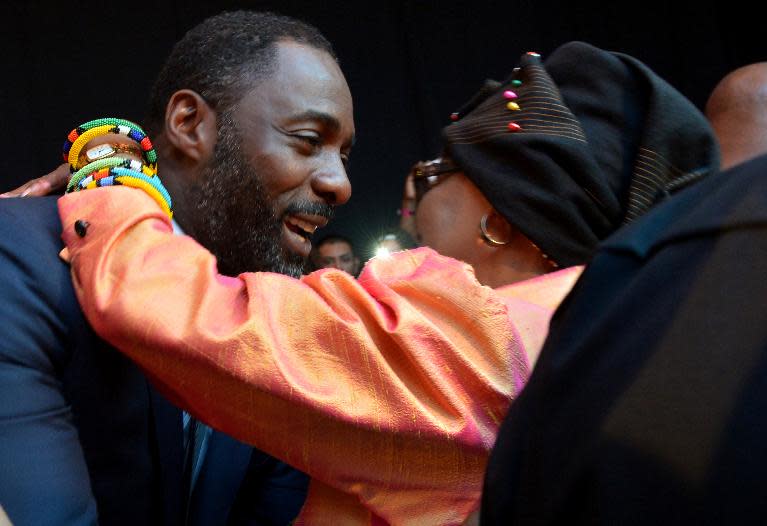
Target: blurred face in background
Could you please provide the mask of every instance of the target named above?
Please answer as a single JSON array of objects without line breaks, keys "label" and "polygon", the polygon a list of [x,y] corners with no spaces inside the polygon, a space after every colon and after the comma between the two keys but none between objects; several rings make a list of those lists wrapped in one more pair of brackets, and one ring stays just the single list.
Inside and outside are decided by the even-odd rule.
[{"label": "blurred face in background", "polygon": [[342,270],[352,275],[356,275],[360,260],[356,257],[350,244],[345,241],[339,240],[333,241],[331,240],[320,245],[317,250],[317,254],[315,260],[315,265],[319,268],[334,268]]},{"label": "blurred face in background", "polygon": [[386,253],[391,253],[403,250],[404,248],[396,238],[396,237],[392,235],[388,235],[378,243],[378,248],[386,251]]}]

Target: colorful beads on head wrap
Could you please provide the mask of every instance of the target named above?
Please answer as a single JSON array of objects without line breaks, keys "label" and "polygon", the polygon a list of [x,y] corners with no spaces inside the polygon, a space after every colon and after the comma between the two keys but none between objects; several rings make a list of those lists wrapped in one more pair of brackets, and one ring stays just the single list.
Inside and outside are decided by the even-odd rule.
[{"label": "colorful beads on head wrap", "polygon": [[140,145],[146,164],[153,168],[156,164],[157,156],[151,141],[141,127],[130,121],[114,118],[103,118],[86,122],[71,131],[68,135],[63,147],[63,159],[70,164],[70,169],[73,173],[79,168],[78,159],[80,152],[87,142],[95,137],[109,133],[121,134],[131,139]]},{"label": "colorful beads on head wrap", "polygon": [[[172,204],[170,196],[157,175],[157,156],[150,140],[138,125],[122,119],[106,118],[86,122],[70,132],[64,145],[64,157],[69,163],[73,174],[67,186],[67,193],[97,187],[117,185],[129,186],[142,189],[153,198],[167,215],[172,219]],[[100,158],[81,167],[78,164],[79,155],[82,149],[92,138],[110,133],[125,135],[140,145],[146,164],[131,158],[116,156]]]}]

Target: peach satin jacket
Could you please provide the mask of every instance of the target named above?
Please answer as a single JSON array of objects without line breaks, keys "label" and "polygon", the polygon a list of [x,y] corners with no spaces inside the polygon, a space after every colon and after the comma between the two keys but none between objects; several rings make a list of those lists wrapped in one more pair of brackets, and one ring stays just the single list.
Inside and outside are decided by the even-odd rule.
[{"label": "peach satin jacket", "polygon": [[[357,280],[342,271],[328,268],[298,279],[270,273],[245,273],[236,278],[217,274],[215,257],[189,237],[172,235],[170,221],[144,192],[127,187],[110,187],[69,194],[58,201],[67,246],[61,255],[71,261],[75,287],[85,313],[97,333],[135,360],[170,399],[215,427],[307,472],[313,479],[307,500],[296,524],[460,524],[478,508],[485,465],[502,419],[525,383],[546,334],[550,316],[579,275],[581,268],[571,268],[496,290],[478,284],[470,266],[422,248],[370,261]],[[77,235],[73,224],[80,218],[90,223],[84,236]]]}]

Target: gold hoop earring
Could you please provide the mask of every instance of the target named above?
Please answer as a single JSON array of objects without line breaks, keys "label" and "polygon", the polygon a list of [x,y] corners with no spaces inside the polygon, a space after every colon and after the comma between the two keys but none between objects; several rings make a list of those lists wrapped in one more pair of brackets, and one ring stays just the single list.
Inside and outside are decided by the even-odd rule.
[{"label": "gold hoop earring", "polygon": [[488,213],[485,213],[481,219],[480,224],[480,232],[482,237],[486,244],[491,246],[498,247],[507,245],[510,241],[500,241],[493,238],[491,234],[488,233],[487,228]]}]

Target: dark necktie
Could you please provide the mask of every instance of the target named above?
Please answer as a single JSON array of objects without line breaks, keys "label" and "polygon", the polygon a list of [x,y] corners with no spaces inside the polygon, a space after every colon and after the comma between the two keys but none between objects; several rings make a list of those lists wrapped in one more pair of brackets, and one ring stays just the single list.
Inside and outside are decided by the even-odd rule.
[{"label": "dark necktie", "polygon": [[210,428],[187,413],[183,412],[184,436],[184,449],[185,453],[184,464],[184,488],[186,501],[185,524],[190,524],[190,518],[188,514],[192,495],[195,483],[201,467],[207,447],[207,442],[210,432]]}]

